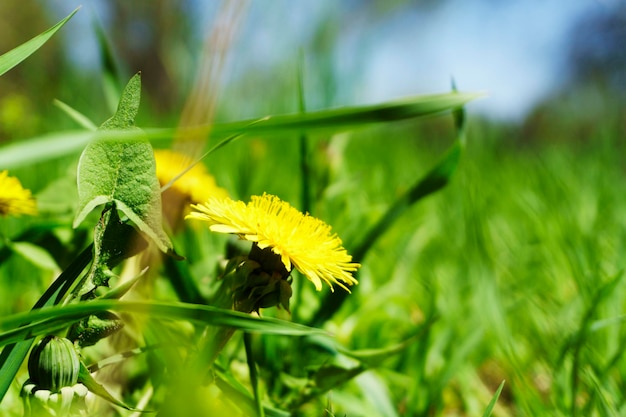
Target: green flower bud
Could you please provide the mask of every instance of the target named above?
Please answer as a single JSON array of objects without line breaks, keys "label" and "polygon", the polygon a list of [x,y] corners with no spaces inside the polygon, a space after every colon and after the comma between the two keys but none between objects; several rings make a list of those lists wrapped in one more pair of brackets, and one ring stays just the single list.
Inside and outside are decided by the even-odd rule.
[{"label": "green flower bud", "polygon": [[67,339],[49,335],[43,338],[32,350],[28,361],[28,369],[31,382],[36,385],[38,389],[47,390],[53,393],[60,392],[61,388],[75,385],[77,383],[80,369],[80,360],[77,352],[72,342]]}]

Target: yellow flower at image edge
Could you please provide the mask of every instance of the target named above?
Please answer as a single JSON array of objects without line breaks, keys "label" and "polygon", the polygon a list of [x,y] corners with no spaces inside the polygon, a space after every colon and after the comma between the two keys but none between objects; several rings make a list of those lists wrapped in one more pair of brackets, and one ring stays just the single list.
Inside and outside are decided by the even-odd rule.
[{"label": "yellow flower at image edge", "polygon": [[0,215],[4,216],[25,214],[32,215],[37,214],[36,204],[31,194],[31,191],[23,188],[20,182],[17,178],[8,176],[8,171],[0,171]]},{"label": "yellow flower at image edge", "polygon": [[260,249],[271,248],[273,253],[279,256],[287,271],[291,271],[293,266],[312,281],[318,291],[322,289],[322,280],[332,288],[334,283],[349,291],[347,286],[359,283],[352,275],[361,265],[352,262],[352,258],[343,247],[340,238],[331,232],[330,226],[318,219],[302,213],[277,197],[272,195],[265,194],[261,196],[253,196],[249,204],[239,201],[213,198],[203,204],[191,206],[195,210],[185,218],[208,221],[213,232],[236,234],[241,238],[255,243]]}]

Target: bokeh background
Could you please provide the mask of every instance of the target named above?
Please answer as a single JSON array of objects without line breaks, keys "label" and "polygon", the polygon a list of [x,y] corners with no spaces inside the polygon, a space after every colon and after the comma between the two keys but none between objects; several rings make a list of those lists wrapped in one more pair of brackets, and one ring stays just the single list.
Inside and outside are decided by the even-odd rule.
[{"label": "bokeh background", "polygon": [[[471,114],[499,122],[530,126],[540,123],[556,108],[574,112],[590,125],[595,118],[618,112],[625,96],[625,6],[621,0],[586,0],[539,2],[527,0],[359,1],[344,1],[240,2],[238,16],[220,23],[231,26],[232,40],[226,44],[223,84],[215,87],[222,108],[232,119],[293,110],[295,70],[301,51],[305,54],[306,96],[310,108],[378,102],[412,94],[447,91],[453,77],[461,90],[487,92],[489,97],[470,105]],[[127,74],[143,69],[146,89],[151,98],[150,104],[162,118],[179,112],[202,54],[202,42],[216,22],[221,2],[188,1],[142,2],[88,1],[66,29],[40,53],[29,67],[16,68],[0,82],[3,99],[1,139],[5,140],[14,134],[10,127],[21,123],[20,134],[42,130],[41,120],[28,120],[55,115],[49,104],[56,97],[97,114],[102,92],[94,87],[89,95],[81,93],[80,83],[97,83],[104,60],[97,41],[98,26],[115,52],[115,63]],[[2,3],[1,50],[6,50],[37,33],[37,29],[60,19],[80,3],[60,1],[21,2],[9,0]],[[22,105],[27,117],[11,117]]]},{"label": "bokeh background", "polygon": [[[58,98],[99,124],[111,115],[105,77],[113,71],[121,81],[142,70],[143,94],[139,127],[177,127],[187,98],[195,91],[215,102],[214,121],[230,121],[298,111],[298,75],[302,75],[307,110],[382,102],[400,97],[450,91],[453,80],[459,90],[485,92],[485,96],[467,105],[467,144],[451,185],[414,207],[376,243],[363,262],[359,288],[327,326],[348,349],[371,349],[394,345],[423,328],[416,342],[389,358],[381,368],[363,374],[328,397],[340,415],[394,416],[481,415],[500,382],[507,381],[495,415],[625,415],[626,335],[622,324],[626,309],[626,285],[621,277],[626,266],[626,159],[626,3],[621,0],[460,0],[418,1],[386,0],[225,2],[160,0],[131,2],[92,0],[40,51],[0,78],[0,145],[79,127],[52,102]],[[311,148],[316,150],[312,212],[332,225],[348,247],[397,197],[434,165],[456,135],[449,116],[381,125],[352,133],[312,139]],[[296,203],[299,197],[297,149],[293,138],[247,138],[206,161],[219,184],[241,199],[268,191]],[[0,4],[0,51],[8,51],[64,17],[80,3],[60,0],[3,0]],[[12,301],[1,307],[5,314],[27,310],[53,276],[50,270],[15,257],[0,266],[0,285]],[[60,189],[49,187],[54,179],[73,175],[78,154],[14,171],[44,202]],[[283,362],[298,370],[281,345],[269,343],[262,367],[273,381]],[[199,93],[192,88],[200,68],[215,68],[211,83]],[[76,247],[55,258],[61,269],[88,239],[65,238]],[[73,179],[67,189],[67,235],[74,207]],[[206,55],[204,39],[217,28],[224,34]],[[6,222],[2,226],[8,236],[28,226]],[[304,291],[301,298],[315,307],[317,293]],[[193,254],[201,251],[198,244],[175,242]],[[321,415],[319,407],[301,410],[304,415]],[[298,312],[306,319],[314,307]],[[38,279],[24,279],[26,270]]]}]

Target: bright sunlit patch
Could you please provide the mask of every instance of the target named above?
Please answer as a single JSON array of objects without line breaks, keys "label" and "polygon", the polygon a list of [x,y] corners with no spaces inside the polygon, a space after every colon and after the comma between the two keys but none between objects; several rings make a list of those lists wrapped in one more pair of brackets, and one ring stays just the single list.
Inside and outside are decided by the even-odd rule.
[{"label": "bright sunlit patch", "polygon": [[29,215],[33,215],[37,214],[36,204],[30,190],[23,188],[20,182],[17,178],[8,176],[8,171],[0,171],[0,215],[4,216],[25,214]]},{"label": "bright sunlit patch", "polygon": [[361,266],[357,263],[352,262],[352,258],[343,247],[340,239],[336,234],[332,234],[330,226],[318,219],[302,213],[277,197],[272,195],[265,194],[261,196],[253,196],[250,203],[226,199],[212,198],[201,205],[192,205],[194,211],[185,218],[208,221],[213,232],[237,234],[243,239],[256,243],[259,248],[264,249],[269,247],[279,256],[288,272],[295,267],[313,283],[318,291],[322,289],[322,280],[332,288],[334,283],[349,291],[347,287],[359,282],[351,275]]},{"label": "bright sunlit patch", "polygon": [[[185,173],[172,184],[171,188],[188,197],[192,203],[198,203],[206,201],[212,197],[224,198],[228,197],[227,191],[217,185],[214,177],[209,173],[203,164],[197,164]],[[174,178],[187,168],[193,161],[186,155],[169,150],[154,150],[156,162],[156,174],[161,186],[167,184]]]}]

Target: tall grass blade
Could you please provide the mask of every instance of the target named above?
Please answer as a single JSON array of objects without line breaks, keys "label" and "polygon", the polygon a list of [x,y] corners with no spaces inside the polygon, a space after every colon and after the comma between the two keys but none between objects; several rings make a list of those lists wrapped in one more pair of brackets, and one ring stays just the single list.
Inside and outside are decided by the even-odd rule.
[{"label": "tall grass blade", "polygon": [[[268,136],[286,134],[294,134],[299,135],[305,132],[316,132],[323,131],[329,133],[345,131],[378,123],[396,121],[429,116],[435,114],[455,109],[482,95],[474,93],[447,93],[438,95],[418,96],[400,101],[393,101],[375,105],[339,108],[307,113],[267,116],[263,118],[196,127],[188,131],[192,133],[201,130],[210,131],[213,136],[220,137],[240,135]],[[7,169],[34,164],[67,155],[78,154],[92,140],[96,140],[102,137],[91,132],[79,131],[68,131],[37,137],[0,147],[0,165]],[[185,134],[186,129],[162,128],[146,128],[142,131],[154,145],[168,145],[175,133]],[[128,140],[132,138],[127,133],[110,130],[105,133],[108,140],[118,135],[120,140]],[[213,150],[220,149],[214,146]]]},{"label": "tall grass blade", "polygon": [[57,99],[53,101],[54,106],[55,105],[65,113],[73,120],[78,124],[84,128],[90,131],[94,131],[98,128],[91,120],[77,110],[73,108],[67,104]]},{"label": "tall grass blade", "polygon": [[0,76],[4,74],[19,64],[35,52],[49,40],[63,25],[69,21],[78,10],[80,8],[77,8],[66,17],[50,28],[26,42],[0,56]]},{"label": "tall grass blade", "polygon": [[122,77],[120,69],[115,58],[115,55],[108,40],[102,25],[98,20],[94,18],[94,24],[95,32],[100,54],[100,59],[102,63],[102,78],[105,100],[110,113],[115,113],[120,96],[120,92],[124,86],[122,80],[127,77]]},{"label": "tall grass blade", "polygon": [[483,417],[490,417],[504,386],[505,382],[506,381],[502,381],[491,400],[488,406],[483,414]]},{"label": "tall grass blade", "polygon": [[563,367],[567,354],[571,352],[572,358],[572,363],[570,377],[570,393],[571,397],[570,412],[571,416],[576,417],[579,413],[577,398],[580,382],[580,374],[584,368],[581,357],[583,348],[588,341],[588,337],[594,324],[593,318],[603,301],[613,294],[617,286],[621,281],[624,275],[624,271],[620,271],[613,279],[599,288],[588,303],[588,307],[582,317],[581,322],[575,334],[571,336],[562,348],[556,363],[557,368]]},{"label": "tall grass blade", "polygon": [[[377,241],[409,208],[426,197],[438,191],[446,186],[457,168],[465,142],[465,118],[463,109],[456,109],[453,114],[457,131],[457,137],[455,142],[447,151],[441,160],[422,178],[416,182],[414,186],[396,200],[385,213],[364,236],[361,241],[351,252],[354,260],[361,262],[371,248]],[[310,325],[317,327],[334,315],[345,301],[348,295],[344,290],[340,292],[326,293],[323,299],[317,314],[314,314]],[[358,290],[357,285],[352,291]]]},{"label": "tall grass blade", "polygon": [[[154,318],[170,320],[183,320],[198,324],[230,327],[247,331],[254,331],[262,333],[301,336],[313,334],[326,334],[321,330],[282,320],[271,318],[259,318],[246,314],[204,305],[180,303],[154,302],[123,302],[115,300],[99,300],[57,307],[34,310],[30,312],[17,314],[0,319],[0,329],[7,330],[0,334],[0,346],[44,333],[58,330],[66,327],[68,322],[74,321],[93,314],[109,311],[144,314]],[[19,327],[23,323],[32,323],[27,325]]]},{"label": "tall grass blade", "polygon": [[243,336],[246,355],[246,360],[249,371],[249,375],[256,406],[256,412],[258,417],[265,417],[262,401],[259,390],[259,378],[256,365],[254,358],[252,346],[252,338],[250,333],[245,332]]}]

